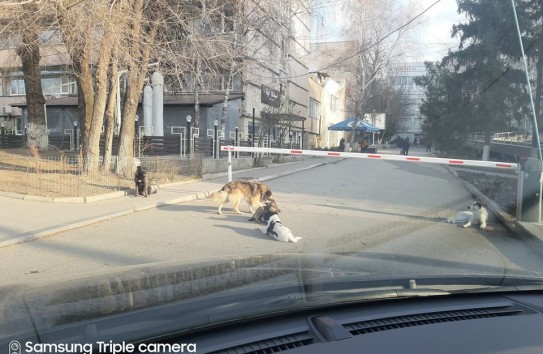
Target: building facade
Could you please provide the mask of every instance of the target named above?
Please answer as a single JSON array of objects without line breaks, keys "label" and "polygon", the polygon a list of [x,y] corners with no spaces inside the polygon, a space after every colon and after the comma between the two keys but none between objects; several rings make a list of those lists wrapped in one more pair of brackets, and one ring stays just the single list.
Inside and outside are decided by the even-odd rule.
[{"label": "building facade", "polygon": [[[283,140],[301,143],[316,135],[317,127],[309,124],[309,75],[310,0],[282,0],[244,9],[246,16],[259,12],[261,16],[270,18],[269,26],[247,31],[241,40],[245,58],[241,71],[236,73],[230,82],[226,121],[223,136],[229,138],[238,129],[242,138],[250,139],[255,132],[255,139],[278,140],[281,134]],[[70,59],[59,35],[51,28],[42,35],[47,39],[41,49],[42,83],[46,102],[48,132],[62,134],[65,129],[70,129],[77,120],[77,84],[72,72]],[[15,132],[22,133],[26,121],[25,92],[21,63],[16,53],[17,37],[5,33],[0,35],[0,122]],[[163,129],[165,134],[170,134],[174,127],[186,127],[189,116],[195,117],[195,106],[194,79],[188,74],[182,78],[183,85],[172,89],[165,80]],[[199,136],[206,136],[222,115],[227,81],[226,76],[211,75],[202,79],[206,86],[199,94]],[[138,113],[140,125],[149,125],[141,101]],[[273,129],[260,129],[265,125],[267,117],[276,117]],[[235,18],[231,26],[225,23],[224,33],[238,30]],[[159,62],[152,70],[162,71]],[[62,114],[57,114],[58,107],[62,107]],[[125,78],[125,74],[121,79],[121,88]]]},{"label": "building facade", "polygon": [[424,89],[415,84],[414,79],[419,76],[424,76],[426,73],[424,62],[411,62],[407,63],[399,63],[391,65],[387,70],[387,75],[393,79],[395,91],[401,92],[409,97],[408,102],[408,106],[400,121],[397,132],[397,135],[404,138],[407,137],[413,142],[415,138],[422,136],[422,117],[419,110],[423,99],[425,98]]}]

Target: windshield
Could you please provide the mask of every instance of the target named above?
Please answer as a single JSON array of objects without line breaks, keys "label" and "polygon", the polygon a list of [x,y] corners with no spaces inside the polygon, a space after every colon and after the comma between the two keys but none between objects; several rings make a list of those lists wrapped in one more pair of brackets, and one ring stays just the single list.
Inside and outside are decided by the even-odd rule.
[{"label": "windshield", "polygon": [[[250,317],[345,303],[538,288],[543,280],[542,173],[540,133],[543,95],[543,6],[541,1],[449,0],[400,1],[349,0],[213,1],[12,1],[0,3],[0,225],[0,337],[37,336],[44,342],[65,337],[81,342],[82,322],[118,317],[119,322],[105,333],[115,340],[150,338],[167,330],[184,331]],[[187,319],[181,324],[173,322],[174,313]],[[150,330],[157,316],[165,323]]]}]

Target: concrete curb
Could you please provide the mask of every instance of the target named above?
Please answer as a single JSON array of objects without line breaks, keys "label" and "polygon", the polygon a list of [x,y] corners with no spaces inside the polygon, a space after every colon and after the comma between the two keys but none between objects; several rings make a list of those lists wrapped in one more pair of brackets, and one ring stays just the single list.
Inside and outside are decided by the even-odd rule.
[{"label": "concrete curb", "polygon": [[[206,199],[213,191],[197,192],[170,200],[133,208],[127,210],[104,216],[93,218],[86,220],[65,225],[49,228],[46,230],[35,233],[31,232],[22,235],[14,239],[0,242],[0,248],[26,242],[28,242],[55,234],[60,232],[67,231],[78,228],[124,216],[137,212],[158,208],[180,203],[188,202],[199,199]],[[326,161],[324,162],[274,175],[262,177],[257,180],[261,181],[265,181],[293,174],[314,168],[320,166],[328,164],[330,162]]]},{"label": "concrete curb", "polygon": [[0,242],[0,247],[4,247],[31,241],[56,234],[60,232],[66,231],[108,220],[130,214],[134,212],[134,210],[127,210],[104,216],[93,218],[86,220],[78,222],[71,223],[66,225],[53,227],[47,229],[36,233],[30,232],[22,235],[14,239],[9,240]]}]

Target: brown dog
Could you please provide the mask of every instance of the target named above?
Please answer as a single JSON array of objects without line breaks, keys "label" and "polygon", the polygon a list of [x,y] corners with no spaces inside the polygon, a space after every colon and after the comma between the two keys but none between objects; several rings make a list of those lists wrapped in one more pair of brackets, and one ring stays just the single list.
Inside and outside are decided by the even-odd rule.
[{"label": "brown dog", "polygon": [[224,185],[220,191],[212,193],[210,196],[218,205],[217,213],[222,214],[221,208],[222,210],[223,205],[231,201],[233,205],[233,211],[241,215],[242,213],[239,209],[239,205],[242,199],[246,201],[249,206],[250,212],[254,214],[254,209],[260,207],[262,202],[270,198],[272,193],[270,189],[266,184],[257,181],[235,180]]},{"label": "brown dog", "polygon": [[274,198],[270,196],[265,202],[264,200],[264,205],[258,208],[254,214],[249,221],[254,221],[257,223],[262,223],[267,224],[268,220],[272,215],[280,213],[281,211],[276,202]]}]

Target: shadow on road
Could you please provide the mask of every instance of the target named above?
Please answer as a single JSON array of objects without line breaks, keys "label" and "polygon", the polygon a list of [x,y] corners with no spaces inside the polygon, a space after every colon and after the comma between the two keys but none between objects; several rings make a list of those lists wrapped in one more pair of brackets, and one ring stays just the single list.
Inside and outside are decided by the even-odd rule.
[{"label": "shadow on road", "polygon": [[539,272],[543,269],[543,243],[541,240],[531,237],[518,235],[508,232],[491,231],[479,230],[479,233],[501,253],[503,257],[523,269]]},{"label": "shadow on road", "polygon": [[259,230],[257,229],[257,225],[253,223],[254,227],[246,228],[232,226],[226,225],[216,225],[216,227],[231,230],[237,234],[244,236],[255,238],[261,240],[267,240],[274,241],[272,238],[265,235]]}]

